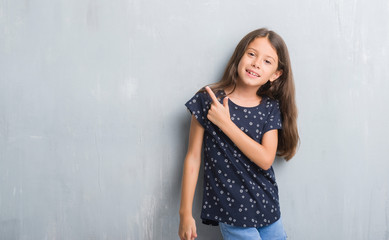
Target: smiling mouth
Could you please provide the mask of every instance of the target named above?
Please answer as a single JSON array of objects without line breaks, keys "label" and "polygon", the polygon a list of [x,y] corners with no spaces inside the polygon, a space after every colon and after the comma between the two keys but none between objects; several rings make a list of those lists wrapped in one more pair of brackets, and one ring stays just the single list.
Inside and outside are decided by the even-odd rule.
[{"label": "smiling mouth", "polygon": [[253,76],[258,77],[260,77],[260,75],[254,72],[247,70],[246,71],[246,72]]}]

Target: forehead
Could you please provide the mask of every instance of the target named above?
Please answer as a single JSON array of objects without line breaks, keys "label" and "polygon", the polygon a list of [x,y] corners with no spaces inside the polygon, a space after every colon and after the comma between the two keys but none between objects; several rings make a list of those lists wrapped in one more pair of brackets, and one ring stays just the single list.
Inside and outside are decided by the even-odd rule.
[{"label": "forehead", "polygon": [[276,59],[278,57],[277,53],[275,49],[268,39],[269,38],[263,37],[259,37],[255,39],[247,46],[247,49],[252,49],[260,53],[261,54],[270,56]]}]

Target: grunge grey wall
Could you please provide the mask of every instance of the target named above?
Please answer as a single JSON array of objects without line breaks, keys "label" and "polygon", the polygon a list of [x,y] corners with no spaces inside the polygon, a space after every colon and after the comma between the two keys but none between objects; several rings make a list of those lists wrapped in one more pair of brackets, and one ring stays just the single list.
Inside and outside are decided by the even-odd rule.
[{"label": "grunge grey wall", "polygon": [[[289,47],[296,84],[301,144],[298,154],[289,163],[277,158],[274,165],[279,185],[283,221],[290,239],[383,239],[389,239],[389,162],[387,158],[389,127],[389,94],[389,2],[382,0],[277,1],[247,0],[239,1],[201,0],[197,1],[177,0],[160,1],[122,0],[111,1],[97,0],[0,0],[0,239],[162,239],[177,239],[181,171],[186,150],[190,116],[183,105],[201,86],[218,81],[236,44],[249,31],[262,27],[273,29],[283,37]],[[220,239],[219,229],[200,224],[199,214],[201,195],[199,190],[193,209],[198,223],[199,239]]]}]

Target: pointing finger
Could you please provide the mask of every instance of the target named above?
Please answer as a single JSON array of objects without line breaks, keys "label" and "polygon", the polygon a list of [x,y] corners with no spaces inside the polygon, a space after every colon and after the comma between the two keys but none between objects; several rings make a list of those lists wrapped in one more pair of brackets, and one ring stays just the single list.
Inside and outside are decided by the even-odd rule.
[{"label": "pointing finger", "polygon": [[214,103],[218,103],[218,101],[215,94],[214,93],[209,86],[206,86],[205,88],[208,93],[209,94],[211,98]]},{"label": "pointing finger", "polygon": [[228,108],[228,97],[225,97],[223,100],[223,106]]}]

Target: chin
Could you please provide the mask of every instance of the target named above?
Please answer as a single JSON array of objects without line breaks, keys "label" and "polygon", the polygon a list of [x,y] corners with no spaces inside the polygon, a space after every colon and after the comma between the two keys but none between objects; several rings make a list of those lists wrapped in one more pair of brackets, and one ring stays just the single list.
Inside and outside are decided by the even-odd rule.
[{"label": "chin", "polygon": [[249,81],[245,81],[242,83],[246,86],[258,88],[262,86],[264,84],[257,82]]}]

